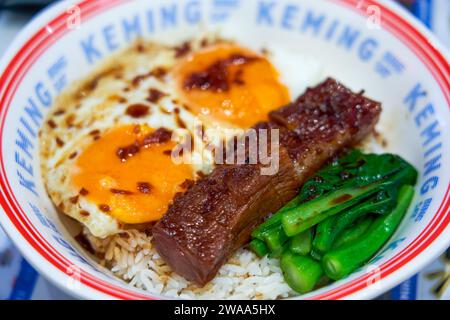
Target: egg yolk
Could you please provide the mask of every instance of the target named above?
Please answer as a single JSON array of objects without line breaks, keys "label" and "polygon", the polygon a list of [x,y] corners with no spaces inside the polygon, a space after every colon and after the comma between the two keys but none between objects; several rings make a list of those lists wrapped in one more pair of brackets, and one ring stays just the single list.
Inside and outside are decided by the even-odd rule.
[{"label": "egg yolk", "polygon": [[235,45],[225,44],[220,44],[196,52],[187,57],[175,70],[174,74],[181,101],[204,120],[211,119],[243,128],[247,128],[259,121],[266,120],[269,112],[289,103],[290,99],[288,90],[279,80],[279,73],[266,58],[249,50]]},{"label": "egg yolk", "polygon": [[160,134],[162,130],[156,130],[143,126],[126,125],[112,130],[106,133],[97,140],[93,141],[77,158],[72,178],[73,182],[80,191],[79,197],[86,197],[88,201],[97,205],[100,210],[127,224],[133,224],[144,223],[158,220],[167,211],[169,204],[177,192],[184,191],[182,183],[193,178],[193,170],[191,166],[186,164],[175,164],[171,158],[171,151],[177,144],[168,138],[170,131],[162,132],[165,136]]}]

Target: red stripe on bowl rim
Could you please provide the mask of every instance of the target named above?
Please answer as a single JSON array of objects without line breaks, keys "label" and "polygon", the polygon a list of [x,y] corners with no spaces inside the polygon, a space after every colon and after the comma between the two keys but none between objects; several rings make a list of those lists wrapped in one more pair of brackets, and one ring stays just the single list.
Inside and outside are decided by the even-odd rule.
[{"label": "red stripe on bowl rim", "polygon": [[[18,231],[37,252],[46,260],[65,274],[70,277],[69,269],[74,264],[62,255],[48,243],[32,224],[23,210],[18,203],[12,191],[7,178],[2,155],[2,138],[5,118],[13,95],[24,76],[42,52],[63,35],[70,31],[65,26],[65,22],[68,17],[68,13],[63,13],[47,24],[53,32],[49,33],[47,28],[43,27],[31,37],[13,58],[0,79],[0,116],[1,120],[0,131],[0,159],[1,163],[0,182],[3,192],[0,202],[8,216]],[[355,0],[328,0],[346,6],[356,11],[363,16],[367,16],[367,6],[375,5],[379,7],[382,13],[382,25],[411,49],[415,54],[427,67],[440,86],[447,101],[450,106],[450,66],[441,53],[429,43],[427,39],[414,27],[395,12],[374,0],[361,1]],[[403,250],[395,256],[380,266],[381,278],[385,278],[413,259],[438,237],[450,222],[450,183],[443,200],[436,214],[419,236]],[[80,282],[91,288],[115,298],[126,299],[154,299],[158,297],[113,285],[86,272],[81,269]],[[344,298],[353,294],[367,286],[366,281],[371,275],[367,274],[323,293],[312,296],[311,299],[335,299]],[[114,0],[110,1],[100,0],[84,0],[77,5],[82,9],[83,22],[102,12],[128,1],[129,0]]]},{"label": "red stripe on bowl rim", "polygon": [[[6,88],[6,95],[0,95],[1,124],[0,128],[2,136],[7,108],[3,108],[5,104],[9,106],[10,101],[24,75],[38,57],[44,51],[53,43],[62,36],[69,31],[65,26],[65,22],[68,16],[67,14],[62,14],[37,32],[35,36],[23,46],[8,66],[1,78],[0,82],[1,84],[0,88],[2,90],[10,77],[12,81]],[[23,210],[18,203],[13,193],[6,177],[1,145],[4,141],[0,141],[0,150],[1,168],[0,185],[5,193],[6,200],[1,197],[0,202],[6,213],[25,239],[41,254],[55,266],[64,273],[68,275],[68,272],[74,264],[68,260],[47,242],[32,224]],[[115,290],[119,293],[113,296],[126,299],[135,298],[148,299],[150,296],[136,293],[132,296],[128,295],[129,291],[102,281],[95,277],[81,270],[81,274],[80,281],[102,292],[104,287]],[[98,1],[86,0],[77,5],[82,11],[83,22],[97,14],[129,0]],[[51,37],[47,30],[50,26],[52,31]],[[8,204],[12,206],[12,210],[6,207]],[[25,55],[28,51],[29,55]]]}]

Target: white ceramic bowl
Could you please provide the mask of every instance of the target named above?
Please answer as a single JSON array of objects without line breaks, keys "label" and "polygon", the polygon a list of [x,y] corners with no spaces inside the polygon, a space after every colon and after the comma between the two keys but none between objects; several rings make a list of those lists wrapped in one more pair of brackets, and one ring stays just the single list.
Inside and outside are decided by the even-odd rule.
[{"label": "white ceramic bowl", "polygon": [[[437,257],[450,244],[450,166],[450,71],[448,54],[430,32],[398,6],[388,1],[374,0],[204,0],[162,1],[87,0],[58,3],[41,14],[27,26],[4,56],[0,68],[0,142],[1,224],[25,257],[46,277],[75,296],[85,298],[153,299],[161,298],[130,287],[117,279],[85,255],[69,233],[71,227],[65,219],[57,215],[43,187],[39,166],[37,133],[46,112],[61,86],[88,73],[91,67],[89,59],[96,60],[125,45],[137,34],[159,41],[172,42],[195,35],[200,30],[221,30],[222,35],[231,37],[250,46],[279,46],[319,60],[326,75],[334,76],[355,90],[365,89],[367,95],[383,102],[384,111],[380,130],[389,141],[388,150],[402,155],[416,165],[420,172],[415,199],[406,217],[391,240],[369,265],[345,279],[305,296],[316,299],[373,298],[411,276]],[[290,70],[299,73],[303,70]]]}]

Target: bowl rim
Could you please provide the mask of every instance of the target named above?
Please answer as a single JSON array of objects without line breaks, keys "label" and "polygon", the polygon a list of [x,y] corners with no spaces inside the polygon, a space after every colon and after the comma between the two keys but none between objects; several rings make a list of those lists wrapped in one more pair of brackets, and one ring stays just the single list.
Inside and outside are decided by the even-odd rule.
[{"label": "bowl rim", "polygon": [[[54,284],[71,295],[80,298],[109,299],[113,298],[126,299],[165,299],[165,297],[147,293],[140,293],[131,289],[126,289],[101,280],[82,270],[77,275],[77,285],[82,286],[76,290],[71,290],[67,284],[73,282],[74,272],[70,262],[48,243],[31,223],[15,199],[10,189],[5,172],[3,159],[0,153],[0,187],[1,191],[0,200],[4,213],[0,215],[0,223],[12,241],[24,256],[37,270]],[[100,13],[131,0],[70,0],[56,3],[47,8],[27,24],[6,52],[0,63],[0,135],[2,135],[5,115],[9,106],[7,101],[27,70],[22,62],[26,62],[29,68],[39,55],[40,50],[44,50],[69,30],[63,27],[69,14],[66,10],[68,5],[75,4],[83,10],[84,21]],[[450,245],[450,240],[443,237],[445,230],[450,230],[450,180],[449,182],[442,203],[430,222],[413,242],[381,266],[381,278],[377,280],[377,286],[369,287],[367,284],[374,275],[370,272],[323,293],[307,295],[306,299],[366,299],[375,297],[411,276],[441,254]],[[414,52],[428,68],[438,83],[450,107],[450,56],[447,50],[431,32],[418,20],[398,4],[388,0],[327,0],[354,10],[358,14],[366,16],[368,6],[375,5],[381,9],[383,25],[386,31],[398,38]]]}]

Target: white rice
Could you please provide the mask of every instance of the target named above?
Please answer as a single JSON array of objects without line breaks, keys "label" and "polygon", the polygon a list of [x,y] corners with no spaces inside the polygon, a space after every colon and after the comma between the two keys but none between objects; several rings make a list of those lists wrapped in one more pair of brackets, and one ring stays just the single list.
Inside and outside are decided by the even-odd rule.
[{"label": "white rice", "polygon": [[198,287],[172,271],[159,256],[152,244],[151,237],[142,232],[135,230],[130,230],[123,234],[110,237],[104,240],[94,237],[85,231],[86,236],[97,252],[103,254],[104,258],[101,263],[109,268],[111,272],[133,286],[151,293],[173,298],[196,299],[278,299],[296,295],[283,280],[278,260],[265,257],[261,259],[245,248],[238,250],[219,271],[216,277],[203,288]]}]

